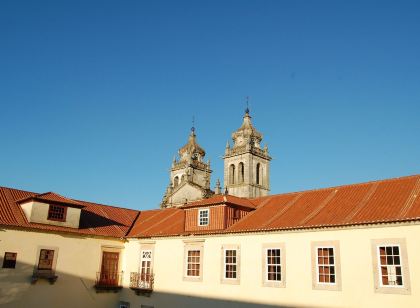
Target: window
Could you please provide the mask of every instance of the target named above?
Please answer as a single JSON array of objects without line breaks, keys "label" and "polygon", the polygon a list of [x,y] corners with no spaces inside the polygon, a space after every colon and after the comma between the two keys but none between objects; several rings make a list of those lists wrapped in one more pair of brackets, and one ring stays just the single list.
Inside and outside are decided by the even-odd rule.
[{"label": "window", "polygon": [[334,247],[317,247],[317,271],[318,283],[335,284],[336,280],[335,270]]},{"label": "window", "polygon": [[3,261],[3,268],[15,268],[16,266],[17,253],[9,252],[5,252],[5,253]]},{"label": "window", "polygon": [[285,287],[285,245],[282,243],[274,243],[270,244],[263,244],[262,254],[263,262],[262,276],[263,286],[270,287]]},{"label": "window", "polygon": [[184,268],[184,274],[183,281],[202,281],[203,275],[203,254],[204,240],[185,240],[184,257],[185,255]]},{"label": "window", "polygon": [[239,165],[239,183],[244,183],[244,163],[240,162]]},{"label": "window", "polygon": [[326,290],[330,290],[341,291],[341,273],[339,249],[339,241],[326,241],[324,242],[312,242],[312,283],[314,289]]},{"label": "window", "polygon": [[232,163],[229,168],[229,183],[231,184],[235,184],[235,167]]},{"label": "window", "polygon": [[231,245],[224,245],[222,248],[223,267],[222,272],[222,283],[238,284],[240,277],[240,253],[239,246]]},{"label": "window", "polygon": [[199,277],[200,275],[200,250],[188,250],[187,255],[187,271],[186,275],[190,277]]},{"label": "window", "polygon": [[199,218],[198,216],[199,221],[198,222],[199,226],[205,226],[209,225],[209,209],[200,209],[199,212]]},{"label": "window", "polygon": [[233,210],[233,219],[240,219],[240,210],[236,208]]},{"label": "window", "polygon": [[409,294],[410,292],[410,288],[408,266],[408,262],[406,252],[405,239],[392,239],[388,240],[372,240],[372,251],[375,279],[375,292]]},{"label": "window", "polygon": [[260,165],[261,167],[260,163],[257,163],[256,168],[256,184],[260,184],[260,167],[261,169]]},{"label": "window", "polygon": [[266,252],[267,271],[267,275],[266,277],[267,281],[281,281],[281,250],[279,249],[267,249]]},{"label": "window", "polygon": [[232,249],[226,250],[225,251],[225,279],[236,279],[237,277],[237,251]]},{"label": "window", "polygon": [[66,217],[66,215],[67,207],[59,205],[55,205],[51,204],[49,206],[48,216],[48,220],[61,221],[65,221]]},{"label": "window", "polygon": [[40,252],[38,265],[38,269],[41,270],[52,270],[53,268],[54,254],[54,250],[45,249],[41,249]]},{"label": "window", "polygon": [[402,286],[403,284],[402,269],[401,265],[400,248],[399,246],[378,246],[378,256],[379,258],[378,263],[380,267],[380,281],[382,286]]},{"label": "window", "polygon": [[174,187],[177,187],[179,184],[179,178],[177,175],[174,179]]}]

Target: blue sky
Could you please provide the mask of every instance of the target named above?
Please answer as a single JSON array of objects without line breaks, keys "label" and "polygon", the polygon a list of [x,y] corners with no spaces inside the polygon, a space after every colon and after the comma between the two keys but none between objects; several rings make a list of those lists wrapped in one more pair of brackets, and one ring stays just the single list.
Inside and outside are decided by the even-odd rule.
[{"label": "blue sky", "polygon": [[245,97],[250,95],[250,106],[253,123],[263,134],[272,156],[271,183],[272,194],[416,174],[420,171],[420,1],[0,1],[0,131],[2,135],[0,150],[0,185],[38,192],[54,191],[69,197],[138,209],[157,208],[169,180],[168,173],[173,156],[186,141],[194,115],[198,141],[212,161],[212,188],[217,178],[222,180],[224,147],[232,132],[240,126],[245,107]]}]

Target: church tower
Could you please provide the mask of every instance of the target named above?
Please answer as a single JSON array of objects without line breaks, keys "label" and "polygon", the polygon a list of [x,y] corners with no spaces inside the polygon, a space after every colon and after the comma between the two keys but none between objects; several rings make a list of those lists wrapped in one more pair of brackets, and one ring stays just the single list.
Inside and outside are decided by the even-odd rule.
[{"label": "church tower", "polygon": [[210,165],[210,161],[204,162],[205,151],[199,146],[196,140],[195,128],[193,126],[186,145],[180,148],[178,152],[178,158],[174,157],[170,172],[170,182],[161,203],[161,208],[182,206],[187,202],[206,198],[214,194],[210,189],[210,178],[211,172]]},{"label": "church tower", "polygon": [[231,147],[228,141],[226,145],[224,158],[224,184],[229,194],[240,197],[252,198],[269,195],[270,187],[269,170],[271,157],[268,154],[268,148],[266,144],[263,149],[261,148],[262,134],[255,129],[251,122],[251,118],[248,107],[244,114],[242,126],[232,134],[233,146]]}]

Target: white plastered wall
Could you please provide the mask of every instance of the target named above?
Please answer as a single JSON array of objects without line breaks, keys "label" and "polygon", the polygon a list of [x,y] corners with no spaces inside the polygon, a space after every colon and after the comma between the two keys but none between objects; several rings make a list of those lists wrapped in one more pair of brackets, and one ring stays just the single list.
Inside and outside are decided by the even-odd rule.
[{"label": "white plastered wall", "polygon": [[[125,245],[122,241],[102,238],[96,238],[67,234],[59,234],[12,230],[0,228],[0,260],[1,264],[5,252],[17,252],[17,263],[15,269],[6,269],[0,268],[0,307],[20,308],[33,307],[61,307],[65,308],[82,307],[117,307],[119,293],[97,293],[93,287],[95,282],[96,274],[100,269],[101,256],[103,247],[120,247]],[[34,268],[38,264],[39,248],[58,250],[55,273],[58,277],[57,281],[51,286],[48,281],[40,279],[36,284],[31,285],[31,278]],[[121,267],[125,266],[123,255],[121,257]]]},{"label": "white plastered wall", "polygon": [[[282,305],[298,307],[417,307],[420,300],[420,246],[418,240],[420,233],[420,225],[391,225],[365,228],[325,229],[271,233],[212,236],[205,237],[203,253],[203,278],[201,282],[183,281],[184,244],[185,238],[155,238],[154,259],[155,286],[153,295],[149,298],[136,296],[126,288],[122,293],[122,299],[130,302],[135,308],[141,304],[161,307],[225,307],[227,301],[238,302],[242,305],[256,303],[278,306]],[[410,295],[375,293],[371,246],[371,239],[389,239],[404,238],[406,242],[411,290]],[[341,279],[341,290],[337,291],[312,289],[311,242],[339,241],[340,251]],[[263,246],[272,243],[283,243],[286,251],[285,262],[286,270],[285,287],[264,287],[262,279],[263,260],[261,251]],[[221,284],[221,245],[240,245],[241,264],[240,283],[236,285]],[[129,241],[126,251],[130,256],[128,264],[133,271],[137,271],[139,245],[137,241]]]}]

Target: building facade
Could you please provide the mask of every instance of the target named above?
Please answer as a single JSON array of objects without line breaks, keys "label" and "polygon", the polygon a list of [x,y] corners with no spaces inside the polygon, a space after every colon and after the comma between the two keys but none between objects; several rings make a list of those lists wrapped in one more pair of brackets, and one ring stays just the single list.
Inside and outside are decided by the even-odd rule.
[{"label": "building facade", "polygon": [[170,173],[170,184],[163,200],[161,209],[138,211],[68,198],[52,192],[36,193],[0,186],[0,307],[139,307],[143,308],[182,307],[418,307],[420,299],[420,247],[417,240],[420,235],[420,175],[416,175],[371,182],[275,195],[269,195],[269,157],[267,147],[261,148],[262,135],[253,127],[247,109],[242,125],[232,136],[234,144],[225,148],[225,189],[210,190],[210,164],[203,161],[205,152],[196,142],[195,130],[191,131],[187,144],[179,150],[179,157],[174,160]]}]

